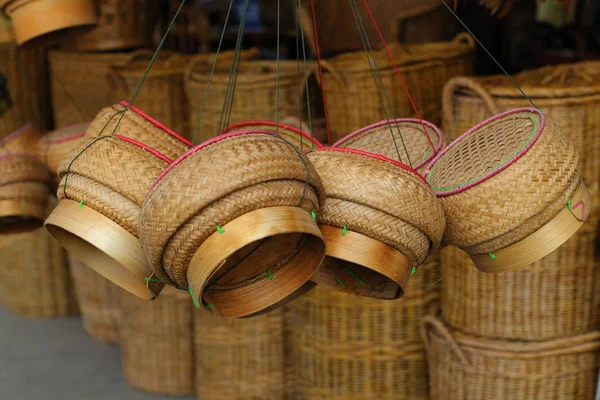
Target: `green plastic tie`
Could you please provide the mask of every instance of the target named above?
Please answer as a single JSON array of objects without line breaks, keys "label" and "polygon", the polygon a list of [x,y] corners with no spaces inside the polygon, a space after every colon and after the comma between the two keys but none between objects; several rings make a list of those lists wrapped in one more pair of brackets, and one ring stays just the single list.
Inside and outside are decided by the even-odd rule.
[{"label": "green plastic tie", "polygon": [[217,225],[216,227],[217,231],[221,234],[224,234],[225,232],[221,227]]},{"label": "green plastic tie", "polygon": [[162,283],[162,281],[157,279],[149,278],[151,277],[146,277],[145,280],[151,282],[155,282]]},{"label": "green plastic tie", "polygon": [[363,280],[362,282],[362,279],[352,271],[351,272],[350,268],[345,269],[345,273],[346,272],[355,279],[362,285],[364,286],[365,284]]},{"label": "green plastic tie", "polygon": [[194,305],[196,308],[200,308],[200,307],[193,293],[193,291],[191,287],[189,287],[188,290],[191,295],[191,296],[193,300]]},{"label": "green plastic tie", "polygon": [[274,275],[271,273],[270,273],[265,277],[270,280],[274,280]]},{"label": "green plastic tie", "polygon": [[336,279],[340,287],[343,288],[345,287],[344,283],[337,277],[334,279]]},{"label": "green plastic tie", "polygon": [[81,199],[78,206],[81,210],[82,209],[84,201],[85,200]]},{"label": "green plastic tie", "polygon": [[567,208],[568,206],[569,211],[572,211],[571,199],[569,199],[567,203]]},{"label": "green plastic tie", "polygon": [[344,225],[342,231],[342,236],[346,236],[347,231],[347,227],[348,226]]},{"label": "green plastic tie", "polygon": [[26,205],[26,201],[25,199],[21,199],[20,205],[20,209],[23,210],[24,210]]},{"label": "green plastic tie", "polygon": [[412,275],[413,274],[416,272],[416,267],[413,267],[410,274]]},{"label": "green plastic tie", "polygon": [[491,253],[488,253],[490,258],[493,260],[497,259],[496,258],[496,255],[495,254],[490,252]]},{"label": "green plastic tie", "polygon": [[215,308],[214,304],[207,304],[205,303],[203,304],[206,309],[215,309]]},{"label": "green plastic tie", "polygon": [[316,220],[317,215],[316,214],[313,210],[311,213],[311,215],[314,221],[315,220]]}]

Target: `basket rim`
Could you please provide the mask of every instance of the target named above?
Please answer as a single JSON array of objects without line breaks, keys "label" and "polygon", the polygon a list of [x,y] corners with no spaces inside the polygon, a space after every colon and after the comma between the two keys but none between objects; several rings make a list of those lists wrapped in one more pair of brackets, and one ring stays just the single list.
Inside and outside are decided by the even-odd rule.
[{"label": "basket rim", "polygon": [[[41,142],[55,144],[61,144],[68,141],[73,140],[79,139],[85,136],[86,130],[90,126],[91,122],[87,123],[81,123],[69,125],[49,132],[43,136],[40,140]],[[82,131],[71,134],[63,137],[55,138],[51,138],[51,136],[71,130],[81,127],[82,127]]]},{"label": "basket rim", "polygon": [[488,119],[478,124],[463,134],[453,141],[436,156],[426,168],[424,174],[428,183],[431,185],[431,179],[434,174],[436,168],[436,164],[451,150],[459,144],[463,140],[475,133],[488,124],[515,114],[534,114],[538,116],[540,120],[538,125],[534,127],[534,131],[531,137],[527,142],[525,146],[520,148],[517,153],[512,155],[499,166],[495,168],[491,171],[479,177],[453,188],[442,188],[432,187],[438,197],[445,197],[464,192],[490,179],[506,169],[519,160],[535,145],[544,130],[546,123],[545,115],[539,110],[535,108],[517,108],[499,114]]},{"label": "basket rim", "polygon": [[264,125],[276,127],[278,124],[280,128],[288,130],[300,135],[314,144],[316,148],[324,148],[323,144],[319,142],[316,138],[311,136],[307,133],[295,127],[286,124],[263,120],[253,120],[249,121],[246,121],[233,124],[223,130],[219,135],[227,134],[229,131],[240,130],[239,128],[242,128],[249,125]]},{"label": "basket rim", "polygon": [[432,128],[437,135],[438,142],[433,151],[427,154],[413,166],[414,170],[420,168],[433,158],[442,149],[443,141],[443,136],[439,128],[431,122],[414,118],[395,118],[397,119],[384,120],[362,128],[356,131],[351,133],[334,143],[331,147],[338,147],[349,140],[361,134],[373,129],[392,123],[401,123],[422,124],[429,128]]},{"label": "basket rim", "polygon": [[150,193],[165,176],[178,165],[193,154],[209,146],[230,138],[243,135],[258,134],[263,134],[275,136],[275,132],[257,129],[253,129],[249,130],[243,130],[235,131],[221,135],[215,137],[191,148],[174,161],[165,169],[151,185],[146,194],[146,199]]},{"label": "basket rim", "polygon": [[175,132],[169,128],[159,121],[151,117],[147,114],[138,108],[132,105],[129,105],[128,101],[123,100],[119,104],[124,107],[128,107],[130,110],[139,115],[157,127],[157,128],[162,130],[171,136],[177,139],[187,145],[191,147],[192,143],[179,134]]},{"label": "basket rim", "polygon": [[0,155],[0,160],[2,160],[10,158],[29,158],[36,161],[41,163],[37,156],[34,155],[29,153],[8,153],[10,154]]},{"label": "basket rim", "polygon": [[113,136],[119,139],[132,144],[141,148],[144,150],[149,152],[158,158],[170,164],[173,162],[170,158],[166,157],[166,156],[155,149],[143,143],[131,138],[120,135],[115,134]]},{"label": "basket rim", "polygon": [[429,186],[429,184],[423,175],[422,175],[417,171],[409,166],[405,164],[378,154],[368,152],[361,150],[329,147],[325,147],[320,149],[316,149],[313,151],[330,151],[348,153],[357,154],[363,156],[368,157],[391,164],[395,166],[405,170],[417,176],[425,183]]},{"label": "basket rim", "polygon": [[24,133],[29,129],[34,127],[35,124],[32,122],[30,122],[25,125],[12,132],[4,138],[5,139],[0,140],[0,146],[4,145],[16,137]]}]

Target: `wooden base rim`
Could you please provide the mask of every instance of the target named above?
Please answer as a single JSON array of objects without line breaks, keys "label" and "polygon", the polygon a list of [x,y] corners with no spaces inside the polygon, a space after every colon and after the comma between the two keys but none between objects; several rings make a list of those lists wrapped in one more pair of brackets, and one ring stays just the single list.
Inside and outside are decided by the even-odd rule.
[{"label": "wooden base rim", "polygon": [[298,289],[291,294],[280,301],[258,312],[241,318],[251,318],[262,315],[266,314],[287,305],[311,291],[318,285],[318,284],[310,280],[303,285]]},{"label": "wooden base rim", "polygon": [[[90,0],[72,0],[24,1],[15,1],[6,7],[6,11],[11,14],[16,40],[19,45],[26,43],[30,45],[44,43],[57,42],[66,35],[73,34],[73,30],[84,32],[92,29],[97,23],[97,18],[93,4]],[[44,18],[39,17],[44,14]]]},{"label": "wooden base rim", "polygon": [[71,200],[62,199],[58,204],[46,221],[45,226],[52,236],[69,252],[86,265],[125,290],[145,300],[151,300],[157,297],[164,286],[164,283],[147,281],[146,277],[153,276],[146,260],[138,239],[133,235],[115,222],[91,208]]},{"label": "wooden base rim", "polygon": [[[200,246],[192,258],[187,271],[188,282],[195,298],[204,302],[208,311],[215,315],[223,317],[242,317],[254,315],[281,302],[305,285],[320,265],[325,255],[325,243],[316,223],[307,211],[297,207],[282,206],[256,210],[235,219],[221,228],[222,232],[215,232]],[[239,262],[225,272],[227,261],[239,259],[240,253],[250,245],[260,243],[255,249],[267,240],[284,238],[300,234],[304,238],[297,246],[295,253],[279,268],[270,274],[270,278],[263,277],[240,287],[219,291],[205,290],[210,282],[214,282],[217,276],[224,277],[227,273],[240,269]],[[246,278],[255,277],[258,272],[268,271],[272,264],[265,265],[251,265],[254,269]],[[242,255],[242,261],[250,258],[251,252]]]},{"label": "wooden base rim", "polygon": [[585,184],[581,182],[567,205],[551,220],[531,235],[520,241],[504,248],[487,254],[469,254],[478,269],[488,273],[494,273],[512,270],[526,266],[539,260],[558,248],[580,229],[592,209],[592,198]]},{"label": "wooden base rim", "polygon": [[344,232],[340,228],[327,225],[319,225],[327,246],[326,258],[313,280],[319,283],[341,291],[361,296],[392,300],[402,297],[412,269],[411,261],[399,251],[386,244],[359,233],[348,230]]},{"label": "wooden base rim", "polygon": [[42,204],[31,201],[26,201],[19,199],[12,199],[8,200],[0,200],[0,235],[11,234],[15,234],[27,232],[37,229],[43,226],[46,213],[46,204]]}]

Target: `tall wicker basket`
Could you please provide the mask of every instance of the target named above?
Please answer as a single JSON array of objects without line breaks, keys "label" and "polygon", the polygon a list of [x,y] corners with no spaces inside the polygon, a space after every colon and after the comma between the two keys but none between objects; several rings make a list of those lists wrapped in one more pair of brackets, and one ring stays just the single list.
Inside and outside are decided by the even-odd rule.
[{"label": "tall wicker basket", "polygon": [[[0,243],[0,267],[2,274],[0,281],[0,296],[5,307],[12,312],[21,316],[50,318],[70,316],[78,313],[77,301],[67,263],[66,253],[44,228],[31,232],[13,235],[2,236]],[[56,204],[56,199],[51,199],[49,208]]]},{"label": "tall wicker basket", "polygon": [[405,297],[399,300],[389,301],[360,297],[318,287],[289,306],[289,315],[286,319],[287,325],[286,362],[291,373],[287,374],[289,397],[300,400],[316,399],[349,400],[379,399],[383,400],[402,399],[428,399],[428,382],[425,349],[420,337],[419,326],[424,316],[436,310],[439,304],[439,263],[434,256],[410,278]]},{"label": "tall wicker basket", "polygon": [[123,290],[121,300],[121,314],[128,317],[121,319],[121,342],[123,371],[126,381],[134,387],[148,392],[172,395],[183,395],[195,393],[194,365],[194,317],[193,303],[189,293],[168,287],[163,292],[158,300],[151,302],[143,301]]},{"label": "tall wicker basket", "polygon": [[[388,115],[384,112],[379,93],[370,68],[363,51],[339,55],[323,62],[325,91],[332,137],[332,141],[337,141],[349,133],[383,119],[415,116],[413,109],[393,66],[384,50],[374,52],[382,81],[393,110],[388,105],[385,93],[381,93]],[[390,45],[391,52],[421,117],[435,124],[439,124],[441,120],[441,103],[440,94],[446,81],[452,77],[471,74],[472,70],[474,43],[470,35],[460,34],[451,42],[430,43],[418,45]]]},{"label": "tall wicker basket", "polygon": [[228,319],[216,318],[203,311],[196,312],[195,341],[196,384],[199,400],[262,399],[260,400],[282,399],[284,394],[283,335],[283,315],[281,310],[276,310],[270,313],[248,319]]}]

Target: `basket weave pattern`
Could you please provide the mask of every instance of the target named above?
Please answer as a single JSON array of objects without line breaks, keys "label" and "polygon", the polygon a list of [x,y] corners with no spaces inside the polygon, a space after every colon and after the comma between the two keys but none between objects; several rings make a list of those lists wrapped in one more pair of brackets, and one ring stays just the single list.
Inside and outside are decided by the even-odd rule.
[{"label": "basket weave pattern", "polygon": [[89,124],[78,124],[49,133],[40,139],[37,145],[37,156],[49,169],[53,176],[57,176],[57,171],[64,160],[77,145],[82,141]]}]

